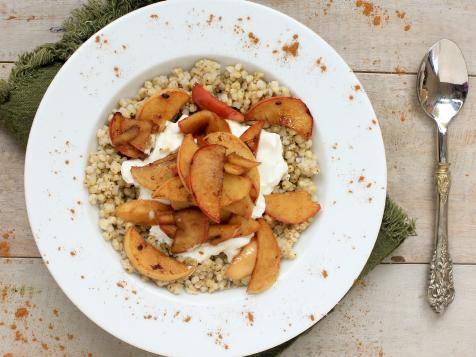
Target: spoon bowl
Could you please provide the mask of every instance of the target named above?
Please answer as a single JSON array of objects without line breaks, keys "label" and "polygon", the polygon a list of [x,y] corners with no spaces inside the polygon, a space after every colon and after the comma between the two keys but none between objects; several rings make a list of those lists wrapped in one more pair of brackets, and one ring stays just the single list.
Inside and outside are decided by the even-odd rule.
[{"label": "spoon bowl", "polygon": [[465,61],[462,53],[458,46],[453,42],[447,39],[442,39],[433,45],[428,51],[423,59],[418,73],[417,84],[417,95],[421,106],[426,114],[436,122],[440,131],[446,132],[449,123],[461,109],[466,99],[468,91],[468,74]]}]

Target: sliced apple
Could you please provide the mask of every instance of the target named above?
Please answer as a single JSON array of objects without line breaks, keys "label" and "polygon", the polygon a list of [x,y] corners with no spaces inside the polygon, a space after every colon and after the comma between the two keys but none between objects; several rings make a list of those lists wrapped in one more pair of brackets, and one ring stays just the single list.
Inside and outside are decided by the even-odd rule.
[{"label": "sliced apple", "polygon": [[256,220],[237,215],[233,215],[230,219],[228,223],[231,224],[235,224],[239,225],[239,229],[237,233],[237,236],[246,236],[254,233],[258,230],[260,226],[258,222]]},{"label": "sliced apple", "polygon": [[175,201],[171,200],[170,203],[171,207],[175,210],[177,211],[183,209],[191,207],[196,206],[193,202],[187,201]]},{"label": "sliced apple", "polygon": [[209,219],[197,208],[188,208],[175,213],[175,221],[177,229],[171,249],[172,253],[182,253],[204,242],[208,239]]},{"label": "sliced apple", "polygon": [[210,93],[200,84],[196,84],[192,89],[192,100],[199,108],[211,111],[217,114],[221,118],[234,120],[240,122],[244,122],[244,116],[238,111],[230,107],[216,98]]},{"label": "sliced apple", "polygon": [[293,191],[295,192],[275,193],[265,196],[266,207],[265,211],[269,216],[278,221],[289,224],[298,224],[304,222],[319,212],[321,206],[317,203],[313,202],[310,194],[304,191]]},{"label": "sliced apple", "polygon": [[194,154],[190,171],[190,185],[195,201],[200,208],[213,222],[220,223],[220,205],[224,175],[223,170],[226,148],[220,145],[208,145],[201,148]]},{"label": "sliced apple", "polygon": [[244,167],[235,165],[230,163],[225,163],[224,166],[224,171],[229,174],[239,176],[243,175],[247,170]]},{"label": "sliced apple", "polygon": [[224,209],[221,209],[220,212],[220,221],[221,223],[226,222],[228,222],[231,217],[232,217],[232,213],[231,212]]},{"label": "sliced apple", "polygon": [[238,201],[249,195],[251,188],[251,180],[247,177],[231,175],[226,173],[225,172],[223,180],[223,186],[220,203],[221,207],[227,206],[234,202]]},{"label": "sliced apple", "polygon": [[124,248],[126,255],[134,268],[141,274],[151,279],[165,282],[172,281],[184,278],[190,275],[194,270],[194,268],[185,265],[166,255],[147,242],[145,240],[133,226],[127,230],[124,239]]},{"label": "sliced apple", "polygon": [[116,149],[120,153],[130,158],[139,159],[146,159],[147,155],[133,146],[129,142],[122,143],[120,142],[127,139],[132,140],[131,137],[136,137],[131,134],[136,134],[133,132],[128,132],[128,137],[124,138],[123,135],[122,124],[125,119],[120,112],[115,112],[113,117],[109,123],[109,134],[112,144]]},{"label": "sliced apple", "polygon": [[220,132],[218,131],[227,132],[231,132],[230,128],[227,122],[216,114],[210,111],[206,110],[201,110],[180,121],[178,124],[180,129],[182,133],[187,134],[193,134],[195,137],[203,133]]},{"label": "sliced apple", "polygon": [[253,105],[245,116],[245,120],[261,120],[272,124],[284,126],[294,130],[306,139],[311,138],[313,127],[313,117],[304,102],[296,98],[279,96],[281,97],[272,97],[266,98]]},{"label": "sliced apple", "polygon": [[255,160],[253,160],[247,159],[241,156],[236,153],[232,153],[228,155],[227,154],[226,160],[231,164],[235,165],[240,166],[248,170],[252,168],[257,167],[260,163]]},{"label": "sliced apple", "polygon": [[173,120],[179,113],[182,108],[190,99],[189,95],[183,90],[176,88],[167,88],[146,99],[143,104],[137,112],[136,119],[149,121],[155,124],[155,131],[162,131],[166,121]]},{"label": "sliced apple", "polygon": [[256,262],[252,272],[250,281],[248,285],[247,292],[251,294],[261,293],[271,287],[277,279],[280,265],[280,249],[271,228],[263,219],[258,219],[260,227],[256,234],[257,250]]},{"label": "sliced apple", "polygon": [[148,189],[152,190],[156,189],[168,180],[175,176],[176,176],[172,168],[175,164],[176,154],[172,154],[165,158],[167,160],[161,159],[153,162],[145,166],[131,168],[131,173],[135,181],[142,186]]},{"label": "sliced apple", "polygon": [[234,258],[230,265],[227,269],[225,273],[226,277],[231,280],[240,280],[251,275],[255,266],[256,259],[258,246],[256,240],[252,239],[248,244],[243,247],[238,255],[234,257]]},{"label": "sliced apple", "polygon": [[161,184],[152,194],[152,198],[161,198],[173,201],[190,202],[192,197],[188,191],[184,186],[182,180],[178,176],[174,176]]},{"label": "sliced apple", "polygon": [[261,132],[264,126],[265,122],[263,121],[257,121],[244,132],[240,137],[240,138],[250,149],[255,156],[258,150]]},{"label": "sliced apple", "polygon": [[209,244],[216,245],[222,242],[238,236],[237,233],[239,229],[239,224],[219,224],[217,225],[210,225],[208,234],[209,240]]},{"label": "sliced apple", "polygon": [[223,207],[226,211],[227,210],[232,213],[242,216],[246,218],[251,218],[252,213],[254,205],[249,195],[240,200],[235,202],[227,206]]},{"label": "sliced apple", "polygon": [[189,181],[190,168],[193,157],[195,153],[199,148],[195,142],[191,134],[187,134],[184,138],[180,147],[178,151],[177,162],[177,168],[179,176],[183,184],[190,192]]},{"label": "sliced apple", "polygon": [[128,142],[137,149],[145,153],[151,146],[151,137],[153,126],[152,122],[148,121],[144,121],[133,119],[129,119],[125,118],[122,122],[121,126],[124,133],[134,128],[137,128],[134,130],[138,130],[138,134],[132,139]]},{"label": "sliced apple", "polygon": [[[255,161],[255,157],[251,151],[246,145],[245,143],[235,136],[229,133],[220,132],[217,132],[209,134],[205,137],[205,141],[210,144],[217,144],[226,147],[226,155],[231,155],[229,154],[235,153],[242,157],[246,159]],[[255,189],[252,199],[255,200],[259,194],[260,180],[259,173],[257,167],[253,167],[245,175],[250,178],[253,186]]]},{"label": "sliced apple", "polygon": [[172,213],[170,206],[161,203],[153,200],[131,200],[117,207],[116,212],[117,216],[125,221],[140,225],[156,225],[163,222],[164,218],[164,214]]},{"label": "sliced apple", "polygon": [[120,145],[129,143],[131,141],[139,135],[140,131],[140,130],[139,126],[132,126],[131,128],[125,129],[119,134],[115,137],[115,141],[116,145]]},{"label": "sliced apple", "polygon": [[172,224],[162,224],[161,223],[160,228],[169,238],[174,239],[177,230],[177,226]]}]

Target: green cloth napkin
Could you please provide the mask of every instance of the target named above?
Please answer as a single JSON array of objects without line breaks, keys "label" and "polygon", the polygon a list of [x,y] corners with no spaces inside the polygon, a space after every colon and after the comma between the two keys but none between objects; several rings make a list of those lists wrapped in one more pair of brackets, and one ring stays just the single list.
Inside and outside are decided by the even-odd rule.
[{"label": "green cloth napkin", "polygon": [[[45,44],[40,46],[31,52],[20,56],[12,71],[8,81],[0,81],[0,125],[12,134],[22,146],[26,147],[29,133],[36,110],[47,88],[61,66],[82,43],[113,20],[143,6],[156,2],[151,0],[90,0],[88,3],[73,11],[72,15],[64,22],[62,28],[64,32],[63,37],[59,42]],[[376,243],[369,259],[361,273],[361,277],[365,275],[403,242],[408,236],[415,235],[415,221],[409,218],[403,210],[387,197],[383,219]],[[256,355],[263,356],[275,356],[295,341],[298,337],[283,344]]]}]

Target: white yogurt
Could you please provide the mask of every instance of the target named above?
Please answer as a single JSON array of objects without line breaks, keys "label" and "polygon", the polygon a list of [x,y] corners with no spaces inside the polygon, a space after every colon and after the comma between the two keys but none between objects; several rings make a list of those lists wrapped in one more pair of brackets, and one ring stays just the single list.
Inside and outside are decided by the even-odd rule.
[{"label": "white yogurt", "polygon": [[239,253],[242,247],[249,243],[254,234],[250,234],[252,235],[230,239],[216,245],[212,245],[208,243],[203,244],[189,251],[182,253],[177,254],[177,257],[184,258],[191,258],[196,260],[201,263],[212,256],[215,256],[223,252],[227,257],[228,261],[231,262],[234,257]]}]

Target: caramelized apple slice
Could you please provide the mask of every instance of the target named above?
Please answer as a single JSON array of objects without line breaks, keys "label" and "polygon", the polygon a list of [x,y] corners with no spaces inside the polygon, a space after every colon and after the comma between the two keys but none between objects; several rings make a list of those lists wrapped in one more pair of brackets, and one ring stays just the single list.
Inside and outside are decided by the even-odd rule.
[{"label": "caramelized apple slice", "polygon": [[235,224],[220,224],[216,225],[210,225],[209,228],[208,236],[210,240],[209,243],[213,245],[216,245],[222,242],[238,236],[237,233],[239,229],[239,225]]},{"label": "caramelized apple slice", "polygon": [[129,143],[132,140],[138,136],[140,132],[139,126],[133,126],[127,129],[126,129],[119,134],[115,137],[115,141],[116,145],[120,145]]},{"label": "caramelized apple slice", "polygon": [[195,204],[189,201],[175,201],[171,200],[170,203],[171,207],[176,211],[187,208],[191,207],[196,206]]},{"label": "caramelized apple slice", "polygon": [[184,186],[181,179],[177,176],[175,176],[162,183],[152,194],[152,198],[161,198],[173,201],[178,201],[187,202],[191,201],[191,196],[187,189]]},{"label": "caramelized apple slice", "polygon": [[224,171],[229,174],[237,176],[241,176],[242,175],[247,171],[244,167],[235,165],[230,163],[225,163],[224,166]]},{"label": "caramelized apple slice", "polygon": [[241,156],[236,153],[232,153],[228,155],[227,154],[226,160],[231,164],[235,165],[240,166],[248,170],[252,168],[257,167],[260,163],[254,160],[250,160],[245,158]]},{"label": "caramelized apple slice", "polygon": [[[142,167],[131,167],[131,173],[135,181],[142,186],[148,189],[152,190],[156,189],[168,180],[176,175],[172,168],[175,164],[175,159],[176,155],[172,154],[165,158],[168,160],[161,159]],[[170,160],[167,158],[171,157],[173,158]]]},{"label": "caramelized apple slice", "polygon": [[233,215],[230,219],[228,223],[231,224],[235,224],[239,225],[239,229],[237,233],[237,236],[246,236],[256,232],[259,228],[259,224],[256,220],[237,215]]},{"label": "caramelized apple slice", "polygon": [[156,225],[163,222],[163,213],[172,213],[170,206],[161,203],[153,200],[131,200],[117,207],[116,212],[117,216],[125,221],[140,225]]},{"label": "caramelized apple slice", "polygon": [[312,201],[310,194],[304,191],[293,191],[295,192],[275,193],[265,196],[266,207],[265,211],[269,216],[278,221],[289,224],[297,224],[302,223],[319,212],[320,208],[319,204]]},{"label": "caramelized apple slice", "polygon": [[162,224],[161,223],[160,228],[169,238],[174,239],[177,230],[177,226],[172,224]]},{"label": "caramelized apple slice", "polygon": [[220,223],[220,205],[223,182],[223,168],[225,156],[225,147],[218,145],[209,145],[199,149],[193,156],[190,172],[190,185],[195,201],[202,211],[214,222]]},{"label": "caramelized apple slice", "polygon": [[128,229],[124,238],[124,248],[126,255],[134,268],[141,274],[155,280],[167,282],[184,278],[188,276],[194,271],[194,267],[189,267],[166,255],[145,241],[145,240],[134,227]]},{"label": "caramelized apple slice", "polygon": [[254,205],[250,197],[250,196],[247,195],[246,197],[227,206],[223,207],[225,209],[232,213],[242,216],[246,218],[251,218],[252,213]]},{"label": "caramelized apple slice", "polygon": [[214,113],[210,111],[206,110],[201,110],[180,121],[178,124],[180,129],[182,133],[187,134],[193,134],[195,137],[202,133],[208,133],[221,131],[224,132],[231,132],[230,128],[227,122],[219,117]]},{"label": "caramelized apple slice", "polygon": [[263,121],[257,121],[244,132],[240,137],[240,138],[250,149],[255,156],[258,150],[260,137],[262,129],[263,129],[265,122]]},{"label": "caramelized apple slice", "polygon": [[221,207],[227,206],[234,202],[238,201],[249,195],[251,188],[251,180],[247,177],[237,176],[224,173],[223,186],[220,203]]},{"label": "caramelized apple slice", "polygon": [[175,220],[177,229],[171,250],[173,254],[184,252],[204,242],[208,239],[209,219],[197,208],[188,208],[175,213]]},{"label": "caramelized apple slice", "polygon": [[179,149],[177,159],[177,168],[179,176],[182,181],[183,185],[191,192],[189,181],[190,168],[193,157],[195,153],[199,148],[195,142],[191,134],[187,134],[184,138],[182,143]]},{"label": "caramelized apple slice", "polygon": [[144,101],[143,105],[137,112],[136,119],[149,121],[155,124],[159,132],[163,129],[165,122],[174,119],[179,113],[182,108],[190,99],[189,95],[183,90],[176,88],[167,88],[157,93]]},{"label": "caramelized apple slice", "polygon": [[125,119],[119,112],[115,112],[113,117],[109,123],[109,134],[112,144],[116,149],[120,153],[130,158],[139,159],[144,159],[148,156],[141,151],[137,149],[128,142],[120,143],[125,139],[130,139],[132,133],[130,131],[128,138],[121,138],[122,130],[122,123]]},{"label": "caramelized apple slice", "polygon": [[270,97],[260,101],[251,107],[245,117],[246,120],[262,120],[272,124],[284,126],[294,130],[306,139],[311,138],[313,127],[313,118],[307,106],[299,99],[291,97]]},{"label": "caramelized apple slice", "polygon": [[[210,144],[217,144],[226,147],[226,154],[229,155],[235,153],[242,157],[246,159],[255,161],[255,157],[245,143],[235,136],[229,133],[220,132],[217,132],[209,134],[205,137],[205,141]],[[258,197],[260,184],[260,180],[259,173],[257,167],[253,167],[245,175],[250,178],[253,186],[255,189],[252,197],[253,201]]]},{"label": "caramelized apple slice", "polygon": [[220,101],[211,94],[200,84],[196,84],[192,89],[192,100],[199,108],[211,111],[215,113],[222,118],[234,120],[239,122],[243,122],[244,118],[242,114],[236,110],[230,107],[224,103]]},{"label": "caramelized apple slice", "polygon": [[244,246],[240,252],[233,260],[227,270],[225,274],[228,279],[233,280],[240,280],[250,275],[251,275],[255,265],[257,253],[257,244],[255,238],[248,243],[248,244]]},{"label": "caramelized apple slice", "polygon": [[138,130],[138,134],[132,139],[128,141],[130,144],[140,151],[145,152],[151,147],[151,136],[153,125],[150,121],[142,121],[134,119],[127,119],[127,118],[123,120],[121,127],[124,133],[134,128],[137,128],[134,130]]},{"label": "caramelized apple slice", "polygon": [[280,265],[280,249],[271,228],[263,219],[258,219],[260,227],[256,234],[257,248],[257,252],[256,261],[247,290],[248,293],[253,294],[260,293],[271,287],[277,279]]}]

